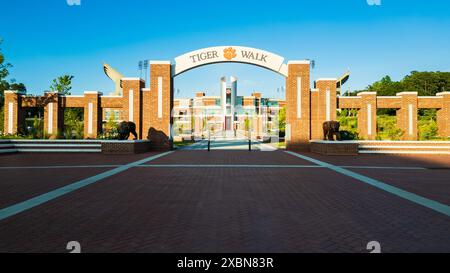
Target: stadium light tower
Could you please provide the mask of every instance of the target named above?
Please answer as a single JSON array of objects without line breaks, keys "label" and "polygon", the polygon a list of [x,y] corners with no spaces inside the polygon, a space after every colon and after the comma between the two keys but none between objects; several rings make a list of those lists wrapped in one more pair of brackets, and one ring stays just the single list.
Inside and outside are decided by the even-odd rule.
[{"label": "stadium light tower", "polygon": [[149,62],[148,60],[144,60],[143,64],[145,71],[145,84],[147,88],[147,79],[148,75],[146,74],[148,74],[148,70]]},{"label": "stadium light tower", "polygon": [[143,61],[139,61],[138,66],[138,68],[140,72],[140,77],[142,80],[142,73],[143,65]]}]

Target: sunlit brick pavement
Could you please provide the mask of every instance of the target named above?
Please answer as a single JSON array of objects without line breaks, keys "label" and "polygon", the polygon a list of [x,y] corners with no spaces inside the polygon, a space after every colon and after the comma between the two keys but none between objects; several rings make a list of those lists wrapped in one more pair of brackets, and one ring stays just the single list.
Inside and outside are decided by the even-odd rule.
[{"label": "sunlit brick pavement", "polygon": [[[0,252],[66,252],[67,241],[79,241],[84,252],[366,252],[367,243],[374,240],[380,242],[383,252],[450,252],[450,217],[406,200],[325,168],[318,168],[311,163],[280,151],[269,152],[222,151],[178,151],[108,178],[1,221],[0,226]],[[438,192],[449,192],[449,171],[444,169],[439,173],[423,168],[423,178],[428,177],[433,180],[430,187],[424,186],[410,187],[405,179],[385,176],[376,177],[384,182],[399,181],[397,186],[431,198],[448,205],[448,200]],[[424,161],[399,158],[380,159],[360,156],[359,164],[349,157],[315,157],[339,165],[362,165],[383,166],[389,162],[397,166],[417,166],[426,165]],[[146,157],[141,156],[115,162],[109,158],[107,164],[122,164]],[[33,188],[36,178],[31,175],[23,175],[23,180]],[[14,185],[1,178],[0,191],[8,187],[12,193]],[[373,169],[353,169],[359,173],[376,176]],[[64,175],[55,175],[47,179],[65,182]],[[408,177],[410,170],[394,170]],[[427,182],[414,177],[413,182],[422,185]],[[8,157],[1,156],[0,163],[8,161]],[[380,169],[379,173],[386,173],[387,169]],[[251,164],[255,167],[237,166]],[[57,187],[56,183],[45,188]],[[96,164],[105,163],[98,159]],[[105,171],[96,169],[93,173]]]}]

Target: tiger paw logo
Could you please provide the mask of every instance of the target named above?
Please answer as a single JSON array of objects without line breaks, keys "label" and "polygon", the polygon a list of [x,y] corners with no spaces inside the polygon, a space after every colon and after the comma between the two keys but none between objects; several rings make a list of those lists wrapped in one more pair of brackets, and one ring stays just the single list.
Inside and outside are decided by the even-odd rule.
[{"label": "tiger paw logo", "polygon": [[236,51],[236,50],[231,47],[224,49],[224,58],[228,60],[231,60],[237,56]]}]

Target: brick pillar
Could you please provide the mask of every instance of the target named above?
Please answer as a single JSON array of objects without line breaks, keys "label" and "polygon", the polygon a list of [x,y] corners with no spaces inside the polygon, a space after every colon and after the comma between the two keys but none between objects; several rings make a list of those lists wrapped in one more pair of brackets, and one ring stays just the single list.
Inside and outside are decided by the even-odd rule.
[{"label": "brick pillar", "polygon": [[100,97],[102,94],[101,92],[93,91],[85,91],[84,94],[84,138],[89,139],[93,139],[97,138],[98,134],[101,133],[102,127],[102,113],[101,108]]},{"label": "brick pillar", "polygon": [[326,121],[336,121],[337,100],[336,95],[337,83],[337,79],[333,78],[334,79],[320,79],[316,80],[316,88],[314,93],[317,94],[317,98],[314,98],[315,105],[311,105],[311,116],[314,117],[314,122],[311,122],[312,132],[312,139],[323,139],[323,123]]},{"label": "brick pillar", "polygon": [[[142,107],[143,105],[142,101],[143,95],[142,89],[145,87],[145,83],[142,79],[138,78],[122,78],[123,96],[123,114],[124,120],[134,122],[136,125],[136,131],[139,139],[143,139],[142,124],[142,115],[143,111]],[[134,136],[130,135],[130,139],[134,139]]]},{"label": "brick pillar", "polygon": [[309,142],[311,134],[310,121],[311,123],[310,108],[310,61],[305,60],[303,61],[292,61],[288,62],[288,76],[286,79],[286,142],[288,150],[309,150]]},{"label": "brick pillar", "polygon": [[397,112],[397,127],[403,131],[404,133],[401,139],[404,140],[417,140],[418,138],[417,118],[418,114],[418,92],[402,92],[397,94],[397,96],[401,97],[401,108]]},{"label": "brick pillar", "polygon": [[21,106],[21,95],[24,94],[18,91],[5,90],[4,93],[4,132],[2,133],[13,135],[18,133],[19,129],[22,124],[24,116],[23,117]]},{"label": "brick pillar", "polygon": [[149,122],[151,114],[152,113],[149,112],[154,111],[155,107],[151,105],[151,89],[149,88],[143,88],[142,91],[142,123],[142,131],[141,136],[142,134],[142,139],[147,139],[149,128],[150,130],[150,122]]},{"label": "brick pillar", "polygon": [[165,150],[172,149],[172,144],[171,127],[173,122],[173,118],[171,113],[173,108],[173,93],[172,70],[170,61],[150,61],[150,103],[151,109],[144,109],[144,111],[149,111],[148,119],[145,120],[149,127],[149,132],[148,137],[153,143],[153,147]]},{"label": "brick pillar", "polygon": [[438,136],[443,137],[450,137],[450,92],[444,92],[440,93],[437,93],[436,96],[442,96],[442,108],[437,111]]},{"label": "brick pillar", "polygon": [[311,139],[315,140],[318,139],[322,139],[323,137],[323,130],[322,126],[319,126],[319,113],[318,108],[319,100],[319,93],[318,89],[314,88],[315,89],[311,89],[311,98],[310,103],[311,101],[311,108],[310,106],[311,112]]},{"label": "brick pillar", "polygon": [[358,134],[361,139],[370,140],[375,140],[377,133],[377,97],[376,92],[361,92],[357,95],[361,97],[361,107],[358,111],[357,117],[358,119]]},{"label": "brick pillar", "polygon": [[62,132],[63,127],[64,123],[64,114],[63,109],[60,105],[60,97],[59,93],[55,92],[45,92],[44,97],[45,104],[44,109],[44,131],[46,135],[52,138],[58,137]]}]

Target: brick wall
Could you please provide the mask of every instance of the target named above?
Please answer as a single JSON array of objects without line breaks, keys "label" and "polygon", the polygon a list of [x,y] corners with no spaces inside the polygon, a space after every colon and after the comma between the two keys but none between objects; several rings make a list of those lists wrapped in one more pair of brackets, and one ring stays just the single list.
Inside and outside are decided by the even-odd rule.
[{"label": "brick wall", "polygon": [[[368,140],[375,139],[377,130],[376,123],[376,109],[385,108],[397,109],[397,115],[398,127],[404,131],[403,140],[416,140],[418,135],[417,124],[417,111],[421,108],[438,108],[437,120],[440,136],[450,137],[450,92],[439,93],[434,97],[418,97],[416,92],[405,92],[389,97],[377,97],[375,92],[360,92],[357,97],[336,96],[336,79],[317,79],[315,89],[310,90],[310,66],[309,61],[290,61],[288,65],[288,75],[286,79],[286,101],[280,102],[280,106],[286,106],[287,134],[287,149],[307,149],[310,139],[323,139],[322,125],[325,120],[336,120],[336,109],[342,109],[349,108],[358,109],[358,130],[361,137]],[[13,91],[5,91],[5,133],[10,129],[12,133],[16,133],[21,124],[24,124],[24,107],[44,107],[44,129],[48,135],[56,135],[63,127],[63,109],[67,107],[84,107],[85,137],[94,138],[100,132],[105,109],[120,109],[122,114],[120,118],[124,120],[131,120],[136,123],[139,139],[146,139],[151,128],[157,133],[152,141],[167,149],[171,147],[170,134],[170,125],[172,121],[171,112],[173,108],[173,88],[170,62],[151,62],[150,89],[145,89],[143,80],[136,78],[122,78],[123,90],[123,96],[103,96],[99,93],[86,92],[83,96],[63,96],[53,93],[46,93],[41,97],[25,97]],[[243,106],[254,106],[256,97],[252,97],[244,97]],[[262,126],[260,119],[253,121],[256,132],[260,133]],[[89,132],[89,107],[92,107],[92,127]],[[202,105],[215,105],[215,99],[206,99]],[[161,90],[161,104],[158,108],[158,98],[159,90]],[[200,99],[205,96],[203,92],[195,95]],[[196,133],[200,132],[202,128],[195,128]],[[252,94],[260,98],[260,92]],[[11,122],[9,112],[10,108],[12,111]],[[201,120],[197,120],[196,124],[202,124]],[[8,103],[12,103],[11,109]]]},{"label": "brick wall", "polygon": [[[401,140],[418,140],[418,130],[417,123],[418,109],[438,109],[437,116],[437,120],[439,131],[439,135],[444,137],[450,135],[448,128],[450,128],[450,97],[450,92],[439,93],[434,97],[421,97],[417,96],[417,92],[405,92],[399,93],[395,96],[376,96],[376,92],[362,92],[356,97],[352,97],[338,96],[338,108],[343,109],[358,109],[358,130],[361,137],[368,140],[374,140],[376,135],[368,135],[368,104],[376,105],[376,109],[388,109],[386,108],[396,109],[397,117],[397,127],[404,132]],[[372,122],[371,124],[372,132],[376,132],[376,116],[372,116]]]}]

